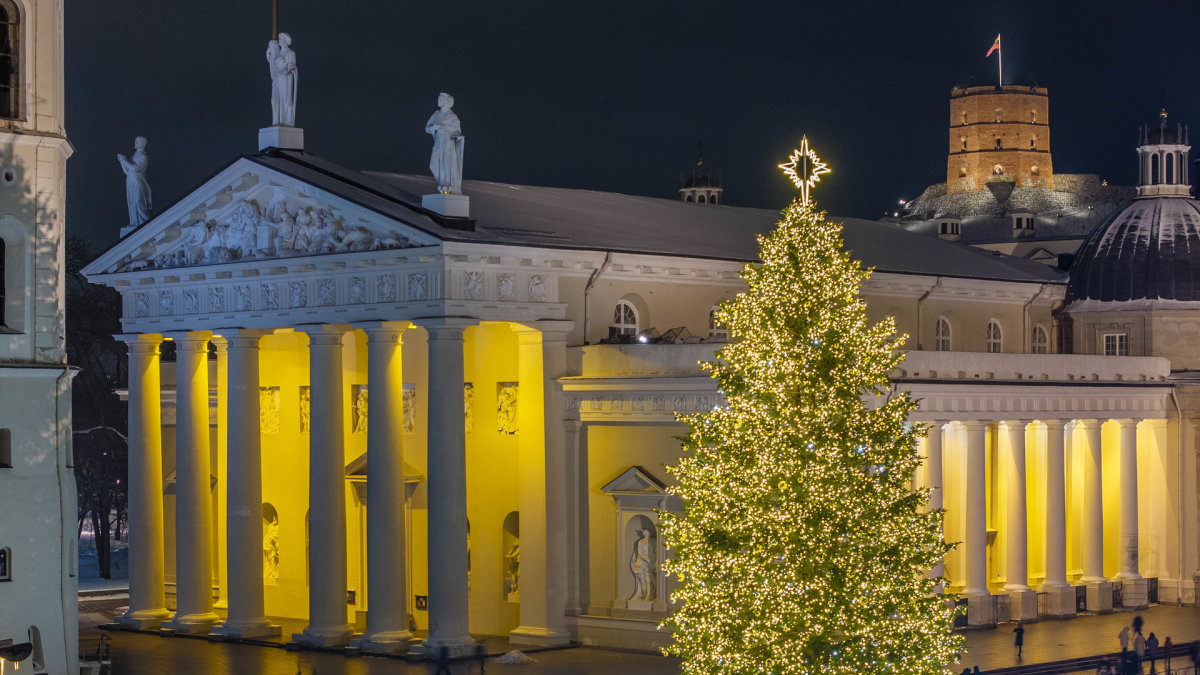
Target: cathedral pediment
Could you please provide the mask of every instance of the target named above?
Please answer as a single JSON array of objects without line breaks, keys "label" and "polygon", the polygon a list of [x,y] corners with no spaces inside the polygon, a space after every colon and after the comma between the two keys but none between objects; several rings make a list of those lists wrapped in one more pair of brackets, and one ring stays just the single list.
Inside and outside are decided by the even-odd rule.
[{"label": "cathedral pediment", "polygon": [[92,263],[85,273],[104,274],[171,269],[319,255],[428,246],[440,242],[436,237],[415,227],[245,158],[238,160],[158,216],[150,220]]},{"label": "cathedral pediment", "polygon": [[604,492],[609,494],[622,493],[637,493],[651,495],[667,495],[665,485],[641,466],[632,466],[600,489]]}]

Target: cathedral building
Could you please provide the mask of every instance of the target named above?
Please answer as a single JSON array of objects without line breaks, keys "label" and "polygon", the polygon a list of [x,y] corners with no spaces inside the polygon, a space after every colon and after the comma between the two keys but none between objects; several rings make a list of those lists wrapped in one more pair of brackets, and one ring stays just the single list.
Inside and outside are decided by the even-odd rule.
[{"label": "cathedral building", "polygon": [[[776,211],[716,205],[694,180],[676,200],[424,176],[353,171],[304,151],[299,129],[260,134],[260,152],[238,158],[101,255],[84,274],[121,292],[129,360],[130,504],[130,606],[121,624],[243,638],[278,633],[277,617],[300,619],[307,624],[294,643],[378,651],[468,652],[476,635],[506,635],[516,644],[580,643],[650,649],[670,639],[656,626],[671,610],[658,513],[681,506],[668,490],[684,429],[675,416],[719,406],[722,394],[700,367],[729,337],[711,310],[744,289],[738,272],[757,257],[755,236],[774,227]],[[946,507],[945,538],[957,544],[940,571],[969,608],[965,622],[978,626],[1165,602],[1194,603],[1197,566],[1196,410],[1187,402],[1173,344],[1183,348],[1183,307],[1162,308],[1161,321],[1137,321],[1138,298],[1106,295],[1047,265],[868,220],[845,219],[846,246],[874,273],[862,291],[872,318],[895,317],[908,351],[893,383],[921,402],[912,420],[928,426],[918,484],[932,488],[932,507]],[[963,92],[954,103],[967,113],[968,171],[945,197],[992,195],[992,174],[1048,193],[1070,183],[1050,171],[1044,90],[1018,89],[995,121],[993,94]],[[1160,245],[1145,267],[1170,276],[1175,294],[1191,293],[1193,258],[1179,246]],[[1187,196],[1156,187],[1128,208],[1175,214],[1189,227]],[[1124,350],[1107,351],[1109,325],[1125,326]],[[1035,133],[1035,148],[995,159]],[[1002,134],[1001,149],[975,147],[991,134]],[[1106,269],[1108,242],[1088,259]]]},{"label": "cathedral building", "polygon": [[74,371],[66,364],[64,214],[66,161],[73,151],[63,128],[63,52],[61,3],[39,0],[0,0],[0,659],[16,660],[33,672],[77,673],[77,591],[76,488],[72,458],[71,387]]}]

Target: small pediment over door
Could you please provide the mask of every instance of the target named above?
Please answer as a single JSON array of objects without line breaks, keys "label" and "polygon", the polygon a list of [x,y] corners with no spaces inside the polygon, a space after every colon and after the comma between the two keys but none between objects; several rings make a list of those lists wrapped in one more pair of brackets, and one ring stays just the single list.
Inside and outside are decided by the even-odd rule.
[{"label": "small pediment over door", "polygon": [[634,465],[630,467],[601,488],[602,491],[614,498],[620,508],[647,508],[664,509],[672,496],[667,491],[664,483],[652,475],[643,467]]},{"label": "small pediment over door", "polygon": [[[411,224],[363,206],[345,196],[331,192],[242,157],[124,239],[83,270],[89,277],[114,274],[366,251],[399,249],[436,245],[440,239]],[[412,220],[424,218],[413,210]]]}]

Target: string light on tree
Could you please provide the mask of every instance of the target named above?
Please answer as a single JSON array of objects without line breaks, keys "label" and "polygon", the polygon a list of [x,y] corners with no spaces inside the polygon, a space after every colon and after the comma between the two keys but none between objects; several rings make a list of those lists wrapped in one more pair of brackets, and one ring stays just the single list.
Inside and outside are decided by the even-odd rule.
[{"label": "string light on tree", "polygon": [[800,202],[806,205],[810,203],[809,195],[811,190],[820,179],[821,175],[830,173],[830,169],[826,165],[809,146],[807,137],[803,136],[800,148],[793,151],[789,162],[778,165],[791,180],[801,191]]},{"label": "string light on tree", "polygon": [[667,622],[676,640],[665,650],[682,658],[684,673],[805,675],[813,673],[894,673],[898,675],[945,673],[963,646],[952,630],[955,608],[935,592],[942,579],[926,576],[948,550],[940,530],[942,512],[923,509],[929,492],[911,490],[907,480],[921,464],[914,447],[923,428],[905,422],[917,404],[891,390],[888,377],[903,359],[892,319],[870,325],[859,290],[869,275],[842,247],[841,224],[831,223],[807,201],[807,191],[827,169],[804,142],[784,169],[802,190],[771,233],[759,237],[761,263],[745,266],[742,275],[748,289],[719,307],[716,317],[733,338],[706,367],[727,403],[704,413],[680,417],[690,427],[672,491],[684,499],[683,513],[663,513],[663,535],[673,555],[664,565],[679,583],[671,599],[680,607]]}]

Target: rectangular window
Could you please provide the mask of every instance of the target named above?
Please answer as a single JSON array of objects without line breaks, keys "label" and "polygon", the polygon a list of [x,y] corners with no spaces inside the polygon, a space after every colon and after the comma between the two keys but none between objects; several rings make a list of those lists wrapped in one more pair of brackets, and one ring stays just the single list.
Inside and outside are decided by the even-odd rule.
[{"label": "rectangular window", "polygon": [[1128,356],[1128,336],[1123,332],[1118,334],[1106,334],[1103,336],[1104,346],[1104,356]]},{"label": "rectangular window", "polygon": [[0,429],[0,468],[12,468],[11,437],[11,429]]}]

